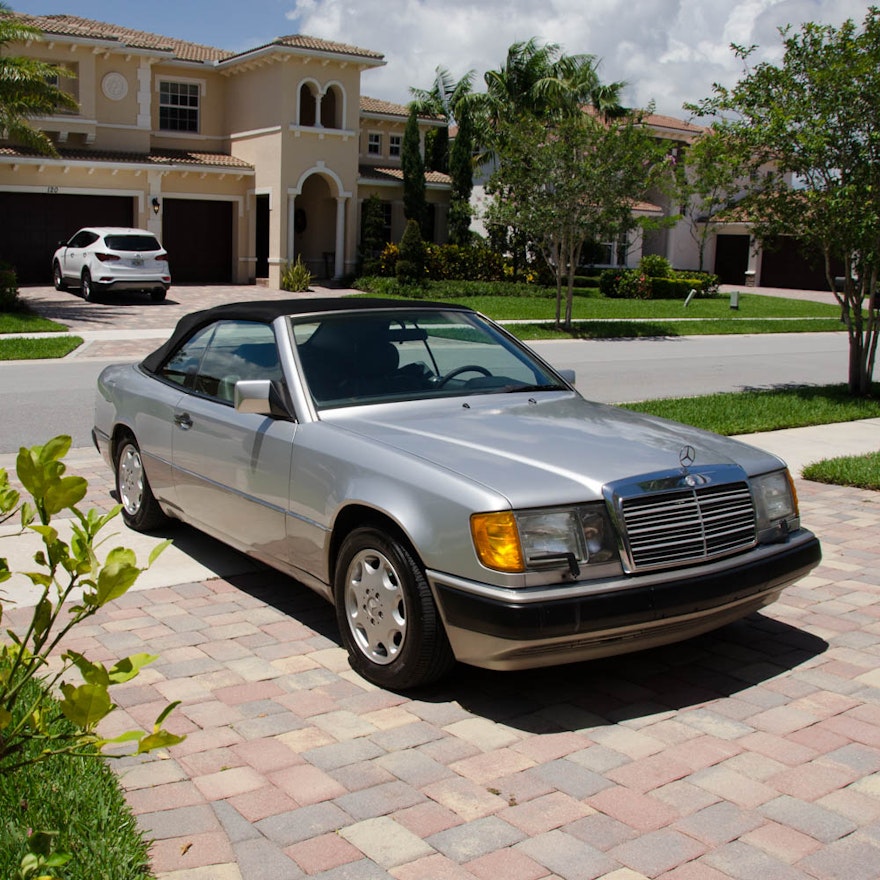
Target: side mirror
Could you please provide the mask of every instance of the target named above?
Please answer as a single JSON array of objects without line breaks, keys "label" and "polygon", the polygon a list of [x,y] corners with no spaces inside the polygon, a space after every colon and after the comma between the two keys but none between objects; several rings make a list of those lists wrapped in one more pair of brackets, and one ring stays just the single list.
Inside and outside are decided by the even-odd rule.
[{"label": "side mirror", "polygon": [[242,413],[250,413],[293,420],[293,416],[284,402],[283,397],[275,383],[270,380],[240,380],[235,383],[233,395],[233,402],[235,410]]},{"label": "side mirror", "polygon": [[559,375],[569,384],[573,386],[576,384],[576,374],[575,370],[571,369],[562,369],[558,371]]}]

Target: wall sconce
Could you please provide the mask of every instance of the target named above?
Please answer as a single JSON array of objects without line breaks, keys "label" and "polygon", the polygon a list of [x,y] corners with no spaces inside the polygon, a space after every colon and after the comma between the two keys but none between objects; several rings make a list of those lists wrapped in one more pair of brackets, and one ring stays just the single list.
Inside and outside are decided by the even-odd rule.
[{"label": "wall sconce", "polygon": [[153,197],[151,203],[154,215],[158,215],[160,208],[160,202],[157,197]]}]

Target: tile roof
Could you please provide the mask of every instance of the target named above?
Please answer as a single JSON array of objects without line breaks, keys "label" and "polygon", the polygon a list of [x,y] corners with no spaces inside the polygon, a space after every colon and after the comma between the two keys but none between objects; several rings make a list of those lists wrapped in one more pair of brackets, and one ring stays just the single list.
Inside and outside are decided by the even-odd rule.
[{"label": "tile roof", "polygon": [[[219,167],[242,171],[251,171],[253,166],[235,157],[226,154],[164,149],[155,149],[147,153],[100,150],[74,149],[59,149],[59,156],[66,161],[147,164],[160,166],[183,165],[206,167]],[[36,158],[50,162],[53,158],[39,153],[30,148],[0,144],[0,158]]]},{"label": "tile roof", "polygon": [[268,44],[240,52],[234,52],[72,15],[62,14],[40,16],[15,13],[18,18],[40,29],[46,37],[76,37],[88,40],[113,41],[121,47],[167,52],[171,58],[206,63],[230,61],[262,49],[280,46],[316,52],[337,54],[381,61],[384,56],[380,53],[355,46],[298,34],[279,37]]},{"label": "tile roof", "polygon": [[705,128],[678,118],[664,115],[654,114],[649,114],[643,119],[647,125],[658,128],[662,128],[676,131],[691,135],[698,135],[703,133]]},{"label": "tile roof", "polygon": [[232,53],[216,48],[71,15],[63,14],[40,16],[17,14],[17,17],[38,28],[47,36],[77,37],[85,39],[113,41],[124,47],[167,52],[172,57],[186,60],[202,62],[219,60],[229,57]]},{"label": "tile roof", "polygon": [[[359,168],[359,175],[362,180],[369,181],[403,183],[403,172],[401,168],[381,168],[362,164]],[[451,185],[451,177],[445,173],[434,171],[425,171],[425,180],[427,184]]]},{"label": "tile roof", "polygon": [[238,53],[234,57],[245,55],[257,50],[274,46],[281,46],[311,51],[346,55],[381,60],[385,57],[378,52],[351,45],[300,34],[281,36],[266,45]]},{"label": "tile roof", "polygon": [[406,119],[410,112],[406,106],[379,99],[373,98],[368,96],[362,95],[360,99],[360,108],[362,112],[396,116]]}]

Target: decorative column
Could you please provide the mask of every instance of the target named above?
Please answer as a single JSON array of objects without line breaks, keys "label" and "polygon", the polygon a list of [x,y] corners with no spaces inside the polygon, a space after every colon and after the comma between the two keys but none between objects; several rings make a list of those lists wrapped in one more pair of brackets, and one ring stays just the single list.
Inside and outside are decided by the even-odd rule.
[{"label": "decorative column", "polygon": [[348,199],[344,195],[336,198],[337,205],[336,220],[336,235],[334,271],[334,278],[341,278],[344,273],[345,239],[344,222],[345,224],[345,204]]}]

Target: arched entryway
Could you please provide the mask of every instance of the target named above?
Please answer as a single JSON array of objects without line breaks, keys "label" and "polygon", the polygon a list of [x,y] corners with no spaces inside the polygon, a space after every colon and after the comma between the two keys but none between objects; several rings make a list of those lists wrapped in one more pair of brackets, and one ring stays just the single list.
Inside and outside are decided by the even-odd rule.
[{"label": "arched entryway", "polygon": [[305,173],[296,188],[289,191],[289,213],[288,252],[293,260],[300,256],[314,278],[339,278],[343,273],[345,250],[345,205],[350,199],[351,194],[342,190],[341,181],[336,174],[322,166]]}]

